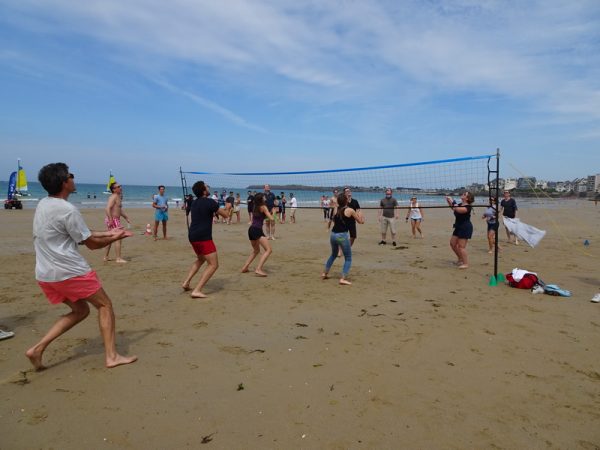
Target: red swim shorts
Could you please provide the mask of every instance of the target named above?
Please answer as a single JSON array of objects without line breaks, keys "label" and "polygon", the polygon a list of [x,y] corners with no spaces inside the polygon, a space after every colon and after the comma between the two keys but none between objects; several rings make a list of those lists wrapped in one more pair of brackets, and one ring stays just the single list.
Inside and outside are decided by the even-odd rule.
[{"label": "red swim shorts", "polygon": [[87,298],[98,291],[102,287],[95,271],[93,270],[84,275],[79,276],[56,282],[50,282],[38,281],[39,285],[51,304],[56,304],[61,303],[67,300],[74,302],[78,300]]},{"label": "red swim shorts", "polygon": [[201,241],[190,242],[197,256],[203,255],[201,256],[207,255],[213,253],[217,251],[213,240],[207,240]]},{"label": "red swim shorts", "polygon": [[119,217],[116,217],[109,220],[106,216],[104,220],[106,226],[109,231],[115,229],[119,229],[123,228]]}]

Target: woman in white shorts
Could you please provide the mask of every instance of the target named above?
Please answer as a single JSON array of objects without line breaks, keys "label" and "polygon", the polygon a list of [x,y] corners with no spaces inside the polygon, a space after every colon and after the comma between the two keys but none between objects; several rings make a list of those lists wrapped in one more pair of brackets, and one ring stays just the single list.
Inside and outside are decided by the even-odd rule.
[{"label": "woman in white shorts", "polygon": [[416,196],[412,196],[410,200],[409,210],[406,217],[406,221],[411,220],[411,225],[412,237],[416,239],[416,232],[418,231],[421,239],[423,235],[421,228],[421,223],[423,219],[423,213],[422,209],[419,204]]}]

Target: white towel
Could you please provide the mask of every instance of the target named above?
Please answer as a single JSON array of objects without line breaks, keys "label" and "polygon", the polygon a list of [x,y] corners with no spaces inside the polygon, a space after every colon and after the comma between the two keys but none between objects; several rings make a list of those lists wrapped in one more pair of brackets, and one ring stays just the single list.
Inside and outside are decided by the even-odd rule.
[{"label": "white towel", "polygon": [[525,274],[530,273],[537,276],[537,273],[531,272],[527,270],[515,268],[512,271],[512,275],[514,282],[518,282],[522,279]]},{"label": "white towel", "polygon": [[520,239],[528,243],[531,247],[535,247],[541,240],[545,236],[546,232],[545,230],[541,230],[529,225],[522,222],[518,218],[512,219],[507,217],[503,217],[505,226],[509,231]]}]

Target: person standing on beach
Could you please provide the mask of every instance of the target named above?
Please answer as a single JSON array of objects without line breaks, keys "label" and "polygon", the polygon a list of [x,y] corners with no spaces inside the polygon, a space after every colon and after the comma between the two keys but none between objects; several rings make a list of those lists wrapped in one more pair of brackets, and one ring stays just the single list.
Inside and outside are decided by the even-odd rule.
[{"label": "person standing on beach", "polygon": [[332,190],[333,194],[329,199],[329,215],[328,219],[332,218],[338,205],[337,202],[338,193],[339,195],[338,189],[334,189]]},{"label": "person standing on beach", "polygon": [[252,252],[241,270],[242,273],[248,273],[250,265],[253,261],[260,253],[260,247],[263,247],[263,253],[255,270],[256,276],[266,277],[267,275],[263,269],[266,261],[272,252],[271,246],[263,231],[263,221],[268,218],[270,222],[274,222],[274,217],[271,213],[266,205],[265,194],[259,192],[254,198],[254,207],[252,223],[248,230],[248,236],[252,246]]},{"label": "person standing on beach", "polygon": [[281,224],[285,224],[286,220],[286,208],[287,200],[284,192],[281,192],[280,199],[280,222]]},{"label": "person standing on beach", "polygon": [[292,223],[296,223],[296,219],[297,201],[293,193],[290,193],[290,208],[291,206],[290,221]]},{"label": "person standing on beach", "polygon": [[[481,219],[485,219],[487,223],[487,232],[488,246],[489,248],[488,253],[490,254],[494,253],[494,251],[496,232],[499,224],[497,218],[498,214],[497,208],[495,202],[495,198],[491,197],[489,199],[489,205],[484,212]],[[499,245],[497,249],[502,249]]]},{"label": "person standing on beach", "polygon": [[473,194],[467,191],[461,195],[461,202],[458,203],[449,196],[445,197],[455,216],[455,222],[453,226],[454,230],[450,242],[450,246],[458,258],[457,263],[459,269],[467,269],[469,266],[467,250],[466,249],[468,241],[472,236],[473,230],[473,226],[470,220],[471,211],[474,198]]},{"label": "person standing on beach", "polygon": [[[354,210],[358,215],[362,215],[360,210],[360,206],[358,201],[352,197],[352,190],[347,186],[344,190],[344,194],[348,201],[348,207]],[[357,237],[356,219],[352,215],[347,221],[349,231],[350,239],[350,245],[352,246],[355,241]],[[364,217],[363,222],[364,224]]]},{"label": "person standing on beach", "polygon": [[352,252],[350,242],[350,237],[348,227],[348,219],[352,217],[357,222],[361,224],[364,223],[363,217],[354,210],[348,207],[348,199],[344,193],[338,195],[336,202],[337,207],[328,223],[328,230],[333,225],[330,235],[331,254],[325,264],[325,269],[321,276],[323,280],[328,279],[328,275],[333,263],[338,256],[340,247],[344,256],[344,263],[342,271],[342,275],[339,281],[339,285],[349,285],[353,284],[347,278],[351,267],[352,259]]},{"label": "person standing on beach", "polygon": [[[273,217],[275,212],[274,210],[275,204],[276,199],[274,194],[270,191],[270,185],[266,184],[264,187],[264,196],[265,204],[268,210],[270,216]],[[275,240],[275,227],[276,223],[275,219],[270,219],[268,216],[262,219],[266,221],[267,235],[267,240]],[[256,212],[256,204],[253,211]]]},{"label": "person standing on beach", "polygon": [[381,233],[381,240],[378,245],[386,245],[386,237],[388,228],[390,229],[392,240],[392,244],[395,248],[396,244],[395,238],[396,236],[396,222],[398,218],[398,203],[396,199],[392,197],[392,190],[388,187],[385,192],[385,197],[380,200],[380,206],[378,219],[380,223]]},{"label": "person standing on beach", "polygon": [[225,202],[225,207],[226,211],[228,214],[227,220],[227,224],[230,225],[231,223],[231,217],[232,219],[235,203],[235,199],[233,191],[230,191],[228,196],[226,197]]},{"label": "person standing on beach", "polygon": [[239,193],[236,193],[235,196],[233,211],[236,215],[236,223],[240,224],[241,204],[241,198]]},{"label": "person standing on beach", "polygon": [[168,211],[168,198],[164,195],[165,191],[165,185],[159,185],[158,188],[159,193],[153,196],[153,201],[152,206],[155,210],[155,220],[153,232],[154,240],[158,240],[158,223],[162,221],[163,239],[167,240],[167,221],[169,220]]},{"label": "person standing on beach", "polygon": [[[109,187],[111,194],[109,197],[105,210],[105,224],[110,232],[115,229],[122,229],[120,218],[124,217],[128,224],[131,224],[129,218],[122,209],[122,186],[116,182],[112,182]],[[121,253],[122,247],[120,239],[115,242],[115,254],[117,263],[126,263],[127,261],[121,257]],[[107,244],[105,252],[104,261],[109,261],[109,253],[111,248],[111,244]]]},{"label": "person standing on beach", "polygon": [[212,231],[213,219],[215,216],[225,218],[229,218],[229,211],[223,208],[219,207],[218,203],[209,197],[209,187],[202,181],[198,181],[193,185],[192,190],[194,194],[197,198],[193,201],[191,209],[191,224],[188,233],[188,239],[196,254],[196,259],[190,269],[187,277],[182,284],[182,288],[186,291],[190,290],[190,284],[192,279],[206,261],[207,267],[202,274],[198,283],[189,296],[193,298],[204,298],[208,297],[202,291],[202,289],[218,268],[218,257],[216,248],[212,239]]},{"label": "person standing on beach", "polygon": [[41,370],[45,368],[42,361],[44,351],[50,343],[87,317],[89,313],[89,304],[93,305],[98,311],[100,329],[105,349],[105,366],[111,368],[136,361],[137,356],[123,356],[117,352],[115,342],[115,318],[111,300],[102,287],[97,275],[78,251],[78,244],[82,243],[91,250],[102,248],[121,239],[132,236],[131,232],[121,229],[101,232],[89,230],[77,208],[67,201],[70,194],[75,192],[74,175],[70,173],[67,165],[63,163],[52,163],[41,168],[37,179],[48,193],[48,197],[42,199],[37,205],[33,221],[33,233],[36,258],[36,280],[51,304],[64,303],[71,311],[59,319],[39,342],[26,351],[26,355],[36,370]]},{"label": "person standing on beach", "polygon": [[411,227],[412,237],[416,239],[416,232],[418,231],[421,239],[423,235],[421,228],[421,223],[423,219],[423,211],[418,202],[416,196],[412,196],[410,200],[409,208],[406,217],[406,221],[411,220]]},{"label": "person standing on beach", "polygon": [[321,206],[323,211],[324,221],[328,223],[330,216],[330,201],[327,196],[323,195],[322,194],[321,201]]},{"label": "person standing on beach", "polygon": [[255,194],[255,192],[248,191],[247,202],[246,200],[247,206],[247,210],[249,219],[248,226],[252,223],[253,205]]},{"label": "person standing on beach", "polygon": [[[506,190],[503,193],[503,198],[500,203],[501,211],[503,217],[507,217],[512,219],[516,218],[518,208],[515,200],[511,196],[510,191]],[[512,244],[512,240],[511,236],[514,236],[514,244],[517,245],[519,244],[518,239],[515,235],[510,232],[509,229],[505,226],[508,242]]]}]

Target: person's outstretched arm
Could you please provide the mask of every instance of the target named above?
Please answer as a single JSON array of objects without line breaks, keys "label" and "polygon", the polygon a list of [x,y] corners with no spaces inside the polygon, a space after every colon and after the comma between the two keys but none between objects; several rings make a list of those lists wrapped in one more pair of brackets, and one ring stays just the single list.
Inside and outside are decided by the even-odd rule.
[{"label": "person's outstretched arm", "polygon": [[90,237],[87,238],[83,243],[86,247],[92,250],[103,248],[112,243],[116,241],[133,235],[133,233],[129,231],[121,229],[117,229],[109,231],[92,231]]}]

